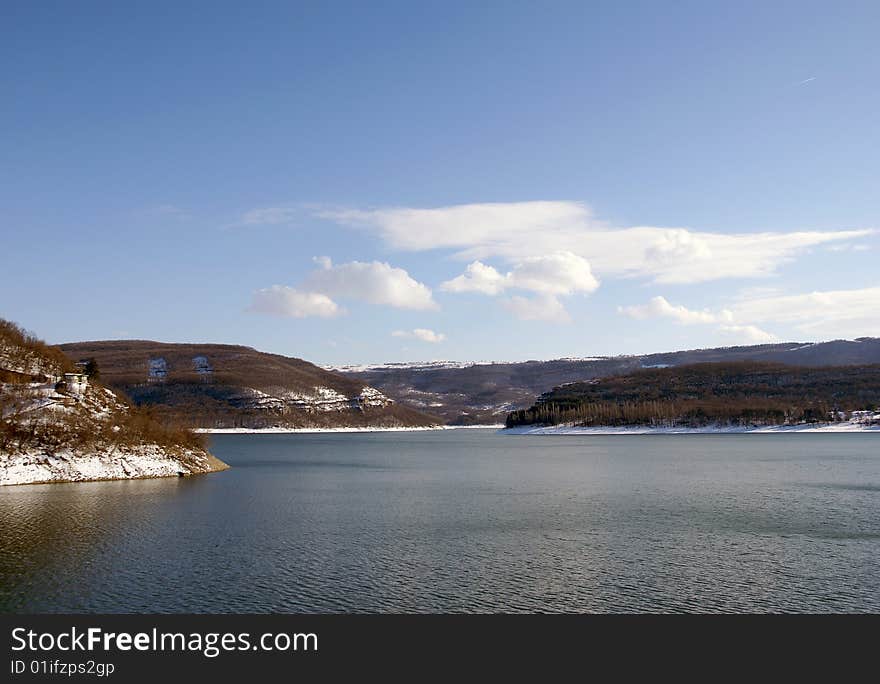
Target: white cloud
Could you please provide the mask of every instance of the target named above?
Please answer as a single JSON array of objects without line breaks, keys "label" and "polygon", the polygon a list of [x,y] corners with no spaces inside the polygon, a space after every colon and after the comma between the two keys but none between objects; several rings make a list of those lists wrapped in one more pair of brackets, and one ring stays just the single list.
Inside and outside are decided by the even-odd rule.
[{"label": "white cloud", "polygon": [[377,230],[385,241],[396,249],[416,251],[440,248],[463,248],[501,243],[528,234],[533,238],[538,237],[534,231],[543,228],[556,231],[567,229],[578,232],[591,218],[589,207],[581,203],[565,201],[530,201],[526,202],[469,204],[430,209],[414,208],[384,208],[371,210],[343,209],[318,211],[318,215],[343,224],[369,227]]},{"label": "white cloud", "polygon": [[733,309],[736,318],[758,323],[769,322],[791,325],[796,329],[815,337],[845,337],[880,336],[880,286],[860,289],[824,291],[791,295],[762,297],[738,302]]},{"label": "white cloud", "polygon": [[695,283],[727,278],[754,278],[773,274],[778,267],[812,246],[844,242],[877,232],[872,230],[773,232],[753,233],[713,233],[677,227],[670,228],[645,226],[615,228],[595,218],[586,204],[569,201],[536,201],[505,203],[457,205],[430,209],[402,208],[321,210],[319,216],[342,224],[363,227],[376,232],[393,248],[414,251],[444,248],[457,250],[458,258],[471,259],[504,258],[514,263],[534,256],[537,244],[541,252],[568,252],[587,260],[595,273],[623,277],[647,277],[659,283]]},{"label": "white cloud", "polygon": [[599,287],[599,282],[592,272],[588,261],[570,252],[563,251],[552,254],[523,258],[515,264],[512,270],[503,275],[494,268],[476,260],[467,266],[464,274],[443,283],[441,289],[454,292],[473,291],[491,295],[496,295],[509,288],[527,290],[544,294],[569,295],[578,292],[590,293]]},{"label": "white cloud", "polygon": [[255,291],[250,311],[301,318],[309,316],[332,317],[345,312],[333,299],[341,298],[406,309],[424,310],[437,308],[429,288],[410,277],[406,271],[381,262],[351,262],[334,266],[329,257],[315,257],[314,262],[320,267],[308,276],[298,288],[278,285]]},{"label": "white cloud", "polygon": [[328,257],[321,257],[317,260],[322,268],[311,273],[302,284],[305,289],[322,293],[335,298],[345,298],[398,308],[420,310],[437,309],[437,304],[433,299],[431,290],[425,285],[413,279],[404,269],[393,267],[387,263],[375,261],[371,262],[354,261],[334,266]]},{"label": "white cloud", "polygon": [[646,248],[645,255],[647,262],[660,267],[667,265],[673,265],[692,260],[710,260],[714,256],[708,240],[685,229],[668,229],[659,233],[654,241]]},{"label": "white cloud", "polygon": [[[679,229],[677,237],[670,242],[670,236],[666,235],[653,244],[644,267],[657,283],[686,284],[728,278],[752,278],[772,275],[780,265],[789,262],[809,248],[817,245],[862,237],[871,231],[805,232],[779,233],[727,234],[693,233],[687,230],[688,238],[683,237]],[[658,229],[630,229],[644,232],[646,237]]]},{"label": "white cloud", "polygon": [[753,325],[723,325],[719,327],[719,331],[728,336],[735,338],[737,342],[744,344],[763,344],[778,341],[778,337],[759,328]]},{"label": "white cloud", "polygon": [[570,315],[557,297],[551,294],[544,294],[529,298],[518,296],[513,296],[503,302],[505,307],[521,320],[532,321],[542,321],[558,323],[567,323],[571,321]]},{"label": "white cloud", "polygon": [[827,249],[832,252],[863,252],[871,250],[871,246],[867,244],[855,243],[846,243],[842,244],[830,245]]},{"label": "white cloud", "polygon": [[768,294],[759,290],[749,292],[737,299],[730,308],[714,312],[707,310],[697,311],[669,303],[665,298],[658,296],[643,305],[618,307],[620,313],[639,320],[662,317],[670,318],[682,324],[719,324],[719,331],[752,342],[766,342],[776,340],[777,336],[759,328],[758,324],[767,324],[775,328],[787,326],[814,339],[837,338],[854,338],[864,336],[880,336],[880,286],[860,289],[824,291],[791,295]]},{"label": "white cloud", "polygon": [[409,331],[399,330],[391,332],[392,337],[415,339],[430,343],[440,343],[446,339],[446,335],[442,333],[437,333],[429,329],[417,328]]},{"label": "white cloud", "polygon": [[698,311],[688,309],[682,305],[673,305],[661,296],[655,296],[645,305],[637,305],[622,307],[618,307],[618,312],[635,319],[640,320],[661,317],[671,318],[682,324],[702,324],[724,322],[729,322],[733,320],[733,315],[728,309],[716,314],[707,310]]},{"label": "white cloud", "polygon": [[544,256],[527,257],[515,265],[510,275],[513,287],[548,294],[566,295],[578,292],[591,293],[599,287],[599,282],[592,272],[589,262],[582,257],[567,251],[562,251]]},{"label": "white cloud", "polygon": [[618,307],[618,312],[636,320],[645,320],[655,318],[670,318],[683,325],[708,324],[718,324],[718,331],[743,343],[762,343],[776,341],[776,336],[761,329],[754,325],[743,325],[735,322],[737,318],[733,311],[726,309],[715,312],[707,310],[695,310],[689,309],[682,305],[674,305],[661,296],[656,296],[643,305],[638,305],[623,307]]},{"label": "white cloud", "polygon": [[478,292],[489,295],[496,295],[502,292],[509,284],[509,275],[503,275],[494,268],[479,261],[475,261],[467,266],[463,274],[441,284],[440,289],[451,292]]},{"label": "white cloud", "polygon": [[255,291],[249,310],[257,312],[281,316],[298,318],[313,317],[330,318],[340,314],[344,311],[329,297],[323,294],[315,292],[302,292],[290,287],[277,285]]}]

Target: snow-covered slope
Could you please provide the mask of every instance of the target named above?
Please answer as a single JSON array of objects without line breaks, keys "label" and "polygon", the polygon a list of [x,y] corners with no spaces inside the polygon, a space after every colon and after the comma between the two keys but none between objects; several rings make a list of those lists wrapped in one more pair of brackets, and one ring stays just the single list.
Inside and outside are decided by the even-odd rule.
[{"label": "snow-covered slope", "polygon": [[435,360],[434,361],[412,362],[393,362],[370,364],[326,365],[320,366],[326,370],[335,372],[350,373],[363,372],[373,370],[401,370],[424,371],[455,368],[454,369],[468,368],[477,365],[490,365],[497,362],[484,361],[472,362],[466,362]]},{"label": "snow-covered slope", "polygon": [[203,451],[188,450],[171,452],[155,444],[121,449],[106,449],[94,451],[32,449],[11,454],[0,452],[0,485],[33,484],[42,483],[186,476],[219,471],[229,467]]},{"label": "snow-covered slope", "polygon": [[129,413],[131,409],[110,390],[92,385],[77,393],[56,389],[54,378],[44,382],[20,384],[5,383],[0,386],[0,404],[4,429],[0,441],[0,485],[69,481],[185,476],[222,470],[228,467],[196,443],[175,444],[164,437],[159,444],[132,428]]},{"label": "snow-covered slope", "polygon": [[112,391],[88,380],[81,373],[69,374],[73,369],[61,353],[28,336],[13,324],[0,319],[0,486],[47,482],[181,476],[218,471],[229,467],[205,451],[201,438],[188,431],[165,426],[129,405]]}]

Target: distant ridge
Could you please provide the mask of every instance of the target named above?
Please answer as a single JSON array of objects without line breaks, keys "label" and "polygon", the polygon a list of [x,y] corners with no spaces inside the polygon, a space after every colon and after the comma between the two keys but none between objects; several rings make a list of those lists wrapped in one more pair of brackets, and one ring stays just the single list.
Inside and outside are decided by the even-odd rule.
[{"label": "distant ridge", "polygon": [[743,361],[768,362],[797,366],[836,366],[880,364],[880,338],[862,337],[852,340],[836,340],[825,342],[793,342],[687,350],[647,354],[600,357],[567,358],[543,361],[484,363],[451,362],[384,364],[338,369],[347,376],[356,378],[388,394],[399,398],[401,403],[441,416],[451,424],[494,423],[504,419],[508,412],[531,406],[537,396],[561,384],[627,373],[640,368],[659,368],[699,363]]},{"label": "distant ridge", "polygon": [[[630,358],[641,359],[656,356],[667,356],[680,354],[723,353],[729,351],[739,352],[743,350],[777,352],[799,351],[818,346],[827,351],[829,345],[841,344],[846,345],[879,342],[880,338],[868,337],[861,337],[849,340],[845,339],[820,342],[798,342],[774,343],[759,345],[736,345],[665,352],[652,352],[644,354],[597,355],[589,356],[570,356],[542,359],[530,359],[522,361],[500,360],[478,360],[470,361],[439,359],[420,361],[394,361],[354,364],[317,364],[323,369],[336,372],[355,373],[371,370],[406,369],[420,369],[468,368],[474,366],[497,365],[511,365],[527,363],[544,363],[564,361],[576,362],[585,361],[601,361]],[[869,350],[867,355],[874,353]]]}]

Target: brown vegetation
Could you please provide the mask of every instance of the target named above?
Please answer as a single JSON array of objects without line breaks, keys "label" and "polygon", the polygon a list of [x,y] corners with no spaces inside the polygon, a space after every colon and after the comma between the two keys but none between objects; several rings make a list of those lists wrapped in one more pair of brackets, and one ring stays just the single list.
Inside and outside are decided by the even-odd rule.
[{"label": "brown vegetation", "polygon": [[[71,360],[94,359],[101,370],[102,383],[110,387],[128,392],[129,388],[154,381],[149,374],[149,359],[163,359],[167,367],[166,382],[184,384],[209,384],[269,389],[281,387],[294,391],[304,391],[318,386],[327,387],[348,395],[357,394],[365,383],[327,371],[301,359],[260,352],[245,346],[214,344],[175,344],[136,340],[84,342],[59,345]],[[195,357],[206,357],[210,368],[210,373],[197,373],[194,362]]]},{"label": "brown vegetation", "polygon": [[[89,387],[83,397],[51,393],[52,384],[48,376],[74,370],[74,364],[60,349],[48,345],[14,323],[0,319],[0,445],[0,451],[12,452],[42,449],[51,452],[62,450],[115,449],[151,445],[180,450],[205,448],[205,438],[182,426],[173,416],[163,415],[148,407],[136,407],[108,394],[93,376],[89,378]],[[63,382],[58,385],[63,393]]]},{"label": "brown vegetation", "polygon": [[[358,397],[366,384],[361,380],[328,371],[301,359],[266,353],[242,346],[214,344],[173,344],[136,340],[132,341],[106,341],[66,344],[61,347],[73,360],[92,358],[101,369],[102,382],[131,399],[136,406],[151,407],[156,417],[174,419],[196,428],[332,427],[347,426],[399,427],[436,425],[440,421],[435,417],[400,405],[354,407],[328,411],[304,410],[284,402],[284,396],[313,394],[316,387],[329,388],[347,397]],[[150,375],[150,360],[162,359],[166,373],[161,378]],[[253,390],[261,391],[277,399],[269,404],[259,406]]]},{"label": "brown vegetation", "polygon": [[[51,453],[60,450],[92,450],[128,448],[154,444],[166,448],[205,449],[205,437],[189,430],[167,416],[158,416],[152,409],[118,404],[107,417],[96,417],[90,407],[72,401],[68,404],[45,409],[33,409],[33,397],[28,396],[23,386],[14,387],[6,386],[0,392],[0,451],[12,452],[42,449]],[[96,387],[95,391],[104,391]]]},{"label": "brown vegetation", "polygon": [[57,374],[72,371],[74,366],[70,359],[59,348],[48,345],[42,340],[13,322],[0,318],[0,366],[4,372],[0,382],[32,381],[33,377],[26,380],[24,376],[53,373]]}]

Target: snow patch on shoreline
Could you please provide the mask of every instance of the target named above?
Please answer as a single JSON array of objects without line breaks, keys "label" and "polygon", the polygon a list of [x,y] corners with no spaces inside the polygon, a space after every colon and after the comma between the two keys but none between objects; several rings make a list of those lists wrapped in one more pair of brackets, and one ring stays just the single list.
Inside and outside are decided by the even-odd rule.
[{"label": "snow patch on shoreline", "polygon": [[138,448],[107,451],[85,454],[63,449],[53,453],[40,450],[33,450],[22,453],[0,453],[0,486],[54,482],[67,482],[185,476],[218,470],[217,461],[204,452],[193,450],[182,451],[180,455],[172,454],[155,444]]},{"label": "snow patch on shoreline", "polygon": [[526,426],[501,429],[500,434],[519,435],[642,435],[685,434],[772,434],[795,433],[880,433],[880,426],[870,426],[862,424],[846,422],[817,425],[811,424],[780,426],[747,427],[727,426],[710,426],[698,428],[676,427],[622,426],[588,427],[566,426]]},{"label": "snow patch on shoreline", "polygon": [[264,428],[201,428],[192,430],[197,433],[210,434],[301,434],[324,433],[359,433],[382,432],[406,432],[437,431],[467,429],[493,429],[497,430],[503,428],[503,424],[492,424],[490,425],[446,426],[412,427],[346,427],[324,428],[284,428],[280,427]]}]

